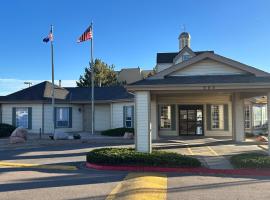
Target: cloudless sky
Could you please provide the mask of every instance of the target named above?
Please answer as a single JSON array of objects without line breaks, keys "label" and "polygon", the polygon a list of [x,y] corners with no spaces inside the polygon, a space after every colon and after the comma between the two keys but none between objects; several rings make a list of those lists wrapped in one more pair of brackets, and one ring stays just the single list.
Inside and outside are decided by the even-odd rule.
[{"label": "cloudless sky", "polygon": [[47,80],[51,78],[50,63],[50,45],[41,41],[48,33],[50,24],[54,24],[55,36],[55,79],[78,79],[80,74],[84,73],[84,67],[88,65],[90,53],[90,42],[77,44],[76,41],[93,19],[94,25],[94,56],[101,59],[109,64],[114,64],[118,70],[124,67],[135,67],[139,66],[143,69],[150,69],[154,67],[157,52],[172,52],[178,50],[178,35],[182,31],[181,26],[185,23],[187,31],[191,33],[191,47],[194,51],[203,50],[213,50],[217,53],[222,55],[270,72],[270,0],[264,0],[169,0],[62,0],[48,0],[44,1],[30,0],[2,0],[0,7],[0,41],[0,79],[32,79]]}]

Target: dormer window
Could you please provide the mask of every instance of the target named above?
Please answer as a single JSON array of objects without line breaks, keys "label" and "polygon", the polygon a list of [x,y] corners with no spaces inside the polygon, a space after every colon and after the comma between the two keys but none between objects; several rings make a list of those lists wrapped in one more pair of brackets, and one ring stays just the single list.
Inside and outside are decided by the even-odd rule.
[{"label": "dormer window", "polygon": [[189,59],[190,57],[190,55],[182,55],[182,61],[185,61]]}]

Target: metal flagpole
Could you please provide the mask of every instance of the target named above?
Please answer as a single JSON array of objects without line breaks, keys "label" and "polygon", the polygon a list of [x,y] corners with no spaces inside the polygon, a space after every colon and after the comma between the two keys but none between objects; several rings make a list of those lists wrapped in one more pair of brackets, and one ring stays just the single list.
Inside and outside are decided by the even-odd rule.
[{"label": "metal flagpole", "polygon": [[91,43],[91,54],[90,52],[91,60],[91,118],[92,122],[91,120],[92,125],[91,133],[93,136],[95,128],[94,112],[95,114],[94,99],[94,71],[93,54],[93,22],[91,22],[91,30],[92,34]]},{"label": "metal flagpole", "polygon": [[[55,129],[54,124],[55,118],[54,120],[55,116],[54,112],[55,102],[55,93],[54,89],[55,91],[54,80],[54,59],[53,44],[53,39],[50,39],[51,47],[51,63],[52,67],[51,65],[52,69],[52,130],[54,131],[52,131],[54,135]],[[50,37],[53,37],[53,25],[51,25],[51,32],[52,36]]]}]

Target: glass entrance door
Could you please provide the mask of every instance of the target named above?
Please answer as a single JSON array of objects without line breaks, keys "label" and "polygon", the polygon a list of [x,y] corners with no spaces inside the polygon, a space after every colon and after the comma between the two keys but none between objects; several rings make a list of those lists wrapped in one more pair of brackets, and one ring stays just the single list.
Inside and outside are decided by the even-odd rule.
[{"label": "glass entrance door", "polygon": [[179,135],[203,135],[203,105],[179,105]]}]

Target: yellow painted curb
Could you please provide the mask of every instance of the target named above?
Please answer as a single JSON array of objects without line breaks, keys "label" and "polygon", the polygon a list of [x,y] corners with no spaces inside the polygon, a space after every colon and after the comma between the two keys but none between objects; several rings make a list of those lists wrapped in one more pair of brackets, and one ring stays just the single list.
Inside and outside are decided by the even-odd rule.
[{"label": "yellow painted curb", "polygon": [[207,147],[211,152],[212,153],[217,156],[219,156],[219,154],[210,147],[208,145]]},{"label": "yellow painted curb", "polygon": [[190,147],[187,148],[190,154],[193,155],[194,155],[194,154]]},{"label": "yellow painted curb", "polygon": [[167,196],[167,177],[165,174],[159,173],[129,173],[124,180],[115,187],[106,199],[107,200],[115,200],[113,199],[122,200],[166,200]]},{"label": "yellow painted curb", "polygon": [[31,168],[48,169],[52,169],[69,170],[77,170],[77,167],[75,166],[59,165],[45,165],[35,164],[19,163],[2,162],[0,162],[0,166],[18,167]]},{"label": "yellow painted curb", "polygon": [[267,148],[262,145],[257,145],[258,147],[265,151],[268,151],[268,148]]}]

